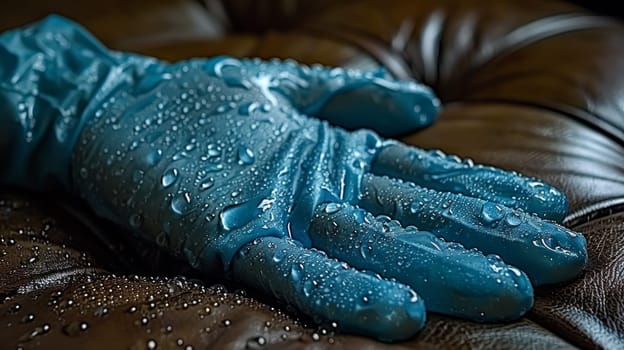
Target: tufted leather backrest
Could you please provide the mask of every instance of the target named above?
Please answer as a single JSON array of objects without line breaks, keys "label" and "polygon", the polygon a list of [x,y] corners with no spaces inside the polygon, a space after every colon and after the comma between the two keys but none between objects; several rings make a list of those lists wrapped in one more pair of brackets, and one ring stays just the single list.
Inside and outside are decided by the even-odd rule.
[{"label": "tufted leather backrest", "polygon": [[[11,0],[0,3],[0,30],[27,23],[54,11],[79,21],[112,48],[134,51],[170,60],[225,54],[238,56],[289,57],[307,63],[371,67],[380,63],[398,78],[419,80],[433,87],[444,103],[438,122],[426,130],[405,136],[403,140],[423,148],[438,148],[482,162],[540,177],[563,189],[570,199],[571,211],[566,223],[586,233],[591,262],[585,275],[569,285],[538,289],[535,308],[525,319],[510,325],[482,325],[431,315],[426,329],[415,339],[395,347],[424,348],[495,348],[524,347],[566,348],[572,345],[589,348],[624,348],[624,78],[624,26],[620,20],[598,15],[564,1],[513,0],[497,1],[461,0],[402,1],[398,0],[294,1],[264,0],[178,0],[94,2]],[[75,275],[93,274],[79,261],[53,265],[54,257],[46,257],[51,260],[35,269],[16,269],[20,259],[4,260],[0,275],[19,270],[23,275],[56,276],[58,269],[77,271]],[[244,344],[265,319],[243,309],[238,334],[219,328],[231,344]],[[343,347],[377,347],[381,344],[353,337],[331,338]],[[29,280],[8,278],[2,285],[15,287],[4,294],[14,293]],[[114,283],[141,284],[141,288],[163,289],[161,282],[116,281]],[[305,330],[288,323],[303,334],[299,341],[314,347]],[[93,266],[105,267],[123,273],[126,268],[93,262]],[[196,328],[180,328],[186,339],[195,336]],[[87,244],[77,243],[72,249],[96,252]],[[219,344],[214,337],[202,337],[204,346]],[[171,316],[171,324],[184,324],[183,315]],[[115,333],[115,327],[108,326],[101,340]],[[183,286],[193,293],[204,293],[195,286]],[[104,270],[99,270],[96,278],[110,279]],[[51,243],[62,251],[63,238]],[[251,306],[256,313],[268,312],[261,306]],[[122,235],[108,234],[129,246]],[[272,330],[266,332],[279,341],[280,333]],[[134,337],[146,340],[146,334],[129,332]],[[119,326],[134,320],[118,317]],[[162,273],[163,264],[153,269]]]}]

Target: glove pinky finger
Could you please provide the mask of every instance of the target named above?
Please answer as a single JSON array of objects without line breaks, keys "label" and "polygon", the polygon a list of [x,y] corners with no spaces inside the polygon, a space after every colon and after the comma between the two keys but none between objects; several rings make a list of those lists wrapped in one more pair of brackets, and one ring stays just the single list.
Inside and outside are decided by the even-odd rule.
[{"label": "glove pinky finger", "polygon": [[425,325],[425,309],[423,300],[409,287],[399,283],[385,280],[349,267],[339,261],[331,259],[319,251],[304,248],[287,239],[271,237],[267,237],[255,241],[242,248],[233,260],[232,269],[234,279],[273,295],[281,301],[294,306],[308,315],[314,315],[317,322],[326,321],[335,321],[341,330],[375,337],[385,341],[394,341],[406,339],[414,335]]}]

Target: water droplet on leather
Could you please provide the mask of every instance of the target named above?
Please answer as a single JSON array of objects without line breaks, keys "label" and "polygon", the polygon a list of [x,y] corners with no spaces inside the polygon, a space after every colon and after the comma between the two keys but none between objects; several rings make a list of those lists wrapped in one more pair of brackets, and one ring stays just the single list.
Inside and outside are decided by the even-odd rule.
[{"label": "water droplet on leather", "polygon": [[21,305],[17,303],[15,304],[13,304],[10,308],[11,312],[15,313],[19,311],[20,309],[21,311]]},{"label": "water droplet on leather", "polygon": [[35,315],[31,313],[28,314],[22,318],[21,322],[24,323],[28,323],[34,321],[35,317]]},{"label": "water droplet on leather", "polygon": [[73,321],[63,327],[62,330],[63,333],[68,336],[73,337],[79,336],[85,332],[89,327],[88,323],[84,322],[77,321]]},{"label": "water droplet on leather", "polygon": [[109,308],[106,306],[100,306],[94,311],[94,315],[98,317],[102,317],[106,316],[109,312]]},{"label": "water droplet on leather", "polygon": [[156,341],[152,339],[151,339],[149,340],[148,340],[146,345],[148,350],[152,350],[156,349],[158,345]]},{"label": "water droplet on leather", "polygon": [[481,216],[482,221],[487,224],[492,224],[498,221],[503,218],[503,208],[498,205],[494,203],[490,202],[485,202],[482,207]]},{"label": "water droplet on leather", "polygon": [[35,327],[32,331],[28,332],[21,337],[20,336],[19,340],[24,341],[31,341],[33,340],[37,337],[44,334],[48,333],[50,331],[51,327],[50,325],[46,323],[41,326],[37,327]]},{"label": "water droplet on leather", "polygon": [[177,169],[173,168],[168,170],[162,175],[161,180],[161,184],[163,188],[166,188],[172,185],[177,180],[179,173]]},{"label": "water droplet on leather", "polygon": [[136,312],[137,311],[137,307],[135,306],[131,306],[127,309],[127,313],[131,313],[131,314]]},{"label": "water droplet on leather", "polygon": [[259,337],[254,337],[247,340],[246,347],[246,349],[258,349],[264,347],[267,343],[267,339],[262,336],[257,336]]}]

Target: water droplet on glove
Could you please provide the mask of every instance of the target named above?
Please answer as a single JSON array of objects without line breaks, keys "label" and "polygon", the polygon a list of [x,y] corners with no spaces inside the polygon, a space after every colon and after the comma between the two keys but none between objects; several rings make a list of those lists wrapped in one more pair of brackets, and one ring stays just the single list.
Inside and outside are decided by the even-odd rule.
[{"label": "water droplet on glove", "polygon": [[179,215],[183,215],[185,213],[190,209],[190,205],[191,201],[190,193],[186,192],[184,193],[180,193],[173,197],[171,201],[171,208],[173,212]]},{"label": "water droplet on glove", "polygon": [[179,174],[178,169],[174,168],[166,171],[161,178],[161,184],[163,188],[166,188],[172,185],[177,179]]},{"label": "water droplet on glove", "polygon": [[489,224],[493,224],[503,218],[503,211],[502,207],[494,203],[490,202],[487,202],[483,204],[481,215],[481,218],[484,223]]},{"label": "water droplet on glove", "polygon": [[238,150],[238,154],[239,164],[242,164],[247,165],[252,164],[255,160],[255,156],[252,150],[247,147],[243,146],[240,146]]}]

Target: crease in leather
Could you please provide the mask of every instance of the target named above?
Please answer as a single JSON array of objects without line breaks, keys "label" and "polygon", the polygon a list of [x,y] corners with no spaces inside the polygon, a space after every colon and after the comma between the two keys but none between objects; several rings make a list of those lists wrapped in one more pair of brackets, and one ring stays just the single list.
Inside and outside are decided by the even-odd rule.
[{"label": "crease in leather", "polygon": [[572,212],[567,215],[563,222],[565,225],[570,227],[582,225],[594,220],[604,218],[619,212],[624,212],[624,198],[615,198],[590,204]]},{"label": "crease in leather", "polygon": [[408,18],[401,22],[396,34],[391,41],[391,47],[393,51],[401,52],[405,50],[409,44],[409,40],[414,32],[415,26],[414,22]]},{"label": "crease in leather", "polygon": [[[534,311],[531,312],[530,319],[540,326],[547,329],[555,335],[563,339],[568,343],[575,344],[575,348],[586,349],[616,349],[615,347],[607,346],[619,343],[618,336],[610,332],[584,332],[589,329],[593,330],[604,329],[605,322],[601,319],[587,310],[580,308],[576,307],[568,307],[570,313],[574,313],[576,317],[572,320],[565,318],[558,319],[556,323],[553,324],[551,319],[545,317]],[[577,329],[580,322],[583,326],[580,331],[570,332],[569,329]],[[579,314],[583,315],[579,321]]]},{"label": "crease in leather", "polygon": [[[617,126],[586,111],[576,108],[559,104],[555,104],[521,101],[510,99],[473,99],[466,102],[491,103],[495,103],[529,107],[545,110],[553,113],[561,115],[577,122],[586,127],[602,134],[612,140],[616,143],[624,147],[624,130],[620,130]],[[461,102],[459,100],[449,102]]]},{"label": "crease in leather", "polygon": [[[490,61],[542,40],[574,31],[598,29],[620,26],[619,22],[604,16],[573,13],[545,17],[535,20],[510,32],[505,39],[498,41],[503,43],[485,53],[477,54],[476,62],[473,66],[473,72],[466,75],[472,75]],[[368,34],[349,27],[338,25],[334,30],[320,27],[305,23],[304,28],[313,34],[315,33],[359,47],[387,68],[391,75],[399,79],[414,79],[431,81],[431,77],[417,77],[403,54],[396,50],[389,48],[387,43]],[[541,108],[564,115],[604,134],[624,147],[624,130],[620,130],[617,126],[601,118],[597,118],[589,112],[563,105],[558,106],[545,104],[500,100],[490,100],[492,102],[516,104]],[[431,37],[423,49],[425,74],[438,74],[440,65],[436,64],[440,56],[440,39],[445,17],[437,11],[431,16],[434,29],[425,29],[424,37]],[[547,26],[548,30],[540,31],[540,26]],[[432,71],[432,65],[437,67],[434,73],[426,73]],[[484,99],[479,102],[489,102]],[[444,101],[448,103],[454,101]]]},{"label": "crease in leather", "polygon": [[446,26],[446,16],[444,11],[437,10],[430,15],[428,19],[421,36],[422,38],[421,48],[423,60],[423,69],[425,76],[425,80],[431,82],[438,82],[440,75],[441,64],[440,63],[441,51],[444,29]]},{"label": "crease in leather", "polygon": [[570,284],[542,290],[530,317],[552,329],[559,334],[564,334],[571,341],[583,348],[608,349],[622,349],[624,345],[622,310],[622,263],[624,262],[622,232],[624,215],[622,211],[615,211],[610,215],[600,218],[592,218],[583,224],[576,225],[577,230],[584,231],[588,239],[589,253],[591,263],[587,269],[586,275]]},{"label": "crease in leather", "polygon": [[[570,13],[540,18],[515,29],[501,39],[489,46],[487,51],[476,54],[472,70],[468,75],[472,75],[492,61],[543,40],[575,31],[589,30],[616,27],[621,27],[620,23],[615,20],[605,16]],[[589,112],[568,106],[549,104],[544,101],[544,105],[535,103],[536,107],[542,107],[565,115],[581,122],[585,125],[604,133],[619,144],[624,146],[624,131],[614,124],[601,118],[597,118]]]},{"label": "crease in leather", "polygon": [[358,33],[351,28],[342,28],[342,26],[336,26],[339,28],[334,28],[318,27],[310,24],[306,24],[301,27],[311,35],[318,35],[351,45],[359,48],[371,56],[383,66],[395,79],[412,79],[421,80],[421,77],[417,77],[409,66],[403,54],[393,50],[389,50],[386,43],[365,33]]},{"label": "crease in leather", "polygon": [[555,112],[557,112],[577,121],[595,131],[600,132],[618,144],[624,147],[624,130],[621,129],[616,125],[589,112],[578,108],[560,104],[552,104],[552,105],[544,103],[537,105]]},{"label": "crease in leather", "polygon": [[548,16],[536,19],[513,30],[503,37],[499,39],[491,45],[487,46],[488,50],[477,53],[474,63],[475,68],[479,68],[495,58],[506,55],[537,42],[574,31],[598,29],[621,26],[617,21],[604,16],[573,13]]}]

